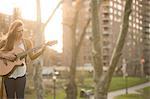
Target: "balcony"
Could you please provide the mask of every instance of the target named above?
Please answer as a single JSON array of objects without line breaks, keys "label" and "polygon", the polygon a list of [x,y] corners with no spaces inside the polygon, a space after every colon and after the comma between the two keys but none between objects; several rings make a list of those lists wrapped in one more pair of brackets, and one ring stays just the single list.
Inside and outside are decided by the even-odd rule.
[{"label": "balcony", "polygon": [[108,25],[110,22],[111,21],[107,19],[103,19],[102,22],[103,25]]},{"label": "balcony", "polygon": [[103,30],[106,32],[108,32],[110,28],[107,26],[103,26]]},{"label": "balcony", "polygon": [[103,55],[103,60],[108,61],[109,59],[109,55]]},{"label": "balcony", "polygon": [[103,34],[103,36],[106,36],[107,34],[107,36],[111,34],[110,32],[106,31],[104,31]]},{"label": "balcony", "polygon": [[110,5],[110,1],[108,0],[104,0],[102,4],[103,6],[107,6]]},{"label": "balcony", "polygon": [[101,53],[105,56],[110,55],[110,50],[109,49],[107,50],[103,49],[103,53]]},{"label": "balcony", "polygon": [[110,49],[111,48],[110,43],[109,45],[105,45],[101,48],[106,49]]}]

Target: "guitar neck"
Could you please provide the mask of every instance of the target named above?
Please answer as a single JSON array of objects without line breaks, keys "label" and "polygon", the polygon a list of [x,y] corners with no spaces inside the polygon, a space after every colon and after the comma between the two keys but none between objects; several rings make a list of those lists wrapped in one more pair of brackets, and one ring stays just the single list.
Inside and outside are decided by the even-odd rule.
[{"label": "guitar neck", "polygon": [[29,53],[37,50],[41,48],[43,46],[41,45],[39,46],[38,46],[34,48],[27,50],[18,54],[17,55],[18,59],[19,58],[23,56],[25,56]]},{"label": "guitar neck", "polygon": [[34,48],[28,50],[20,53],[16,56],[19,58],[25,56],[29,53],[39,49],[44,45],[45,46],[49,45],[50,46],[51,46],[57,43],[57,41],[55,40],[50,42],[49,42],[45,44],[46,43],[39,45],[41,46],[38,46]]}]

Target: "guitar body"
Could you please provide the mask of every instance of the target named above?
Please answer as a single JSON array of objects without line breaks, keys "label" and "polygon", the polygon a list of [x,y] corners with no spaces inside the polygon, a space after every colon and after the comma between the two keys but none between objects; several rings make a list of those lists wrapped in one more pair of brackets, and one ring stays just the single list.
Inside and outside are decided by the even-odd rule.
[{"label": "guitar body", "polygon": [[[22,60],[21,60],[17,58],[14,62],[4,59],[0,59],[0,76],[3,76],[11,74],[15,69],[15,68],[19,66],[23,66],[23,61],[25,61],[24,57]],[[24,51],[22,50],[24,49],[18,48],[13,49],[12,51],[6,52],[6,54],[9,53],[14,53],[16,55]]]}]

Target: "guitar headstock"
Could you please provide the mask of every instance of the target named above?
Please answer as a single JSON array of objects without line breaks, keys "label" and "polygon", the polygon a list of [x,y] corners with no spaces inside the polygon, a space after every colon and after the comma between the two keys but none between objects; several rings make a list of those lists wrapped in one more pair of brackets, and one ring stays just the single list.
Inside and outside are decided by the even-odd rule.
[{"label": "guitar headstock", "polygon": [[59,42],[56,40],[52,40],[54,41],[48,41],[46,44],[46,45],[51,46],[57,44]]}]

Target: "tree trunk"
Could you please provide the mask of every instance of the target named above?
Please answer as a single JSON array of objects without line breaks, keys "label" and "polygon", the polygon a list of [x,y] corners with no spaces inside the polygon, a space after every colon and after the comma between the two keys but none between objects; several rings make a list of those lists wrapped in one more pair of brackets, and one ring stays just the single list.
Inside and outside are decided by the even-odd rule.
[{"label": "tree trunk", "polygon": [[98,85],[100,77],[102,73],[102,66],[101,51],[101,45],[102,47],[100,40],[101,42],[101,35],[99,31],[99,23],[98,8],[98,1],[96,0],[92,0],[91,11],[92,9],[92,44],[93,42],[92,47],[93,62],[94,68],[94,77],[95,87],[94,98],[97,99],[102,99],[104,98],[100,98],[99,87]]},{"label": "tree trunk", "polygon": [[42,83],[42,77],[41,73],[42,69],[41,66],[41,62],[37,60],[36,63],[35,62],[33,66],[35,67],[34,71],[35,69],[34,78],[33,76],[34,82],[34,86],[36,93],[36,99],[44,99],[43,96],[44,93]]},{"label": "tree trunk", "polygon": [[[99,47],[101,46],[98,43],[100,37],[94,36],[94,33],[98,35],[99,31],[98,28],[98,24],[96,22],[96,18],[97,16],[98,17],[96,5],[97,5],[97,0],[92,0],[92,13],[93,19],[92,17],[93,23],[93,42],[94,44],[93,44],[95,48],[92,49],[94,49],[93,58],[94,62],[94,66],[95,72],[99,72],[94,74],[96,75],[95,76],[96,80],[95,78],[96,82],[95,80],[96,85],[95,90],[95,96],[94,94],[95,99],[107,99],[107,94],[111,79],[113,75],[113,73],[116,67],[120,57],[124,44],[127,33],[128,32],[129,16],[131,12],[131,10],[132,0],[126,0],[125,10],[124,13],[123,22],[120,34],[119,33],[119,37],[117,41],[117,44],[113,52],[109,67],[108,71],[106,72],[102,72],[102,66],[101,61],[98,60],[101,60],[100,56],[98,58],[98,55],[100,55],[102,54],[100,54],[101,52],[100,48],[98,48],[99,45]],[[96,56],[97,53],[100,53],[98,54],[96,58],[94,56]],[[99,18],[97,18],[97,22],[99,22],[98,19]],[[96,47],[97,50],[95,50]],[[97,44],[98,44],[97,46],[96,44]]]},{"label": "tree trunk", "polygon": [[[43,99],[43,93],[42,78],[42,69],[41,64],[42,66],[43,61],[41,57],[40,57],[37,59],[36,60],[34,64],[34,69],[35,67],[34,71],[35,69],[34,79],[34,83],[36,91],[36,94],[37,98],[35,99]],[[36,46],[41,44],[44,38],[44,36],[42,32],[43,29],[41,25],[41,11],[40,4],[40,0],[36,0],[37,6],[37,31],[35,35],[35,44]]]},{"label": "tree trunk", "polygon": [[81,5],[82,1],[81,0],[77,0],[75,1],[76,3],[75,7],[73,7],[69,0],[64,1],[66,2],[66,6],[68,3],[68,7],[70,7],[69,11],[70,9],[70,12],[68,13],[72,14],[73,17],[69,17],[68,15],[64,16],[65,18],[67,17],[69,18],[65,21],[72,20],[68,22],[70,23],[64,22],[66,26],[67,25],[68,26],[71,32],[69,32],[71,40],[70,38],[70,45],[71,59],[69,75],[69,79],[66,90],[66,95],[67,93],[66,99],[77,99],[77,86],[75,81],[76,75],[76,66],[78,53],[83,40],[86,33],[86,27],[87,29],[89,22],[90,24],[90,20],[87,20],[87,22],[84,27],[80,38],[79,41],[78,45],[76,41],[77,40],[76,38],[76,34],[78,33],[76,33],[78,18],[79,12]]},{"label": "tree trunk", "polygon": [[71,36],[71,42],[70,40],[71,44],[71,47],[70,45],[71,48],[70,47],[71,52],[72,57],[71,55],[71,61],[69,75],[69,81],[67,85],[66,94],[67,92],[67,97],[65,98],[70,99],[77,99],[77,86],[75,81],[76,73],[76,55],[77,57],[76,52],[77,51],[76,44],[76,34],[75,36],[76,32],[75,33],[76,29],[77,19],[78,14],[77,16],[78,13],[77,12],[73,14],[76,16],[73,17],[73,21],[72,24],[74,24],[70,27],[71,29],[71,33],[70,38]]},{"label": "tree trunk", "polygon": [[76,38],[75,33],[74,31],[72,34],[72,38],[71,36],[72,40],[72,46],[71,50],[72,54],[72,61],[71,62],[69,76],[70,76],[69,79],[69,83],[67,85],[67,91],[66,89],[67,95],[67,99],[77,99],[77,88],[75,80],[76,74],[76,56],[77,58],[76,52],[77,48],[76,50],[76,41],[75,36]]}]

